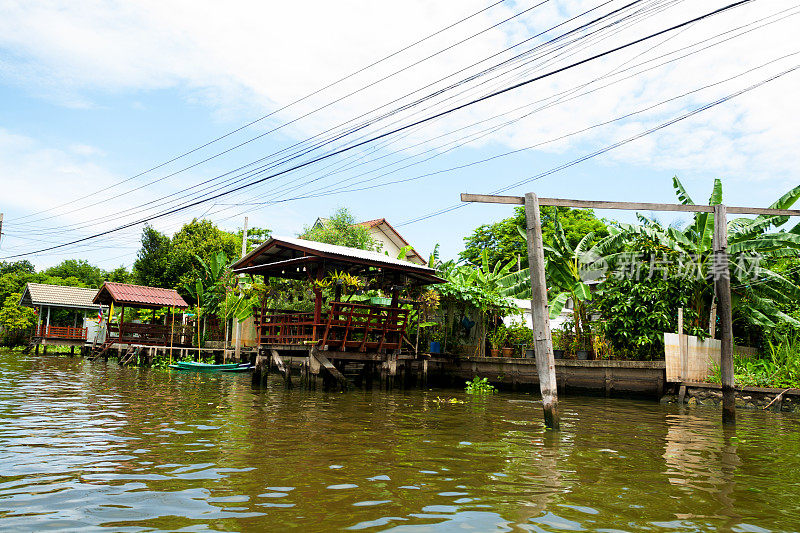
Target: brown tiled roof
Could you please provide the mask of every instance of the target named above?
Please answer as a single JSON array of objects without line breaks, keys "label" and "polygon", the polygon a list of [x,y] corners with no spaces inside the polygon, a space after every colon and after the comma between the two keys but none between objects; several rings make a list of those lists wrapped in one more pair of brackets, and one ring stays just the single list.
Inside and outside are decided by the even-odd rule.
[{"label": "brown tiled roof", "polygon": [[97,293],[94,299],[94,303],[108,303],[112,301],[117,305],[123,304],[144,307],[172,307],[185,308],[189,306],[176,290],[112,282],[106,282]]},{"label": "brown tiled roof", "polygon": [[96,289],[34,283],[27,283],[20,300],[21,305],[30,307],[43,305],[45,306],[62,307],[76,309],[97,309],[97,304],[93,303],[93,298],[97,292]]},{"label": "brown tiled roof", "polygon": [[379,218],[381,219],[377,219],[361,222],[355,225],[367,227],[368,228],[372,228],[381,224],[382,223],[386,222],[385,218]]}]

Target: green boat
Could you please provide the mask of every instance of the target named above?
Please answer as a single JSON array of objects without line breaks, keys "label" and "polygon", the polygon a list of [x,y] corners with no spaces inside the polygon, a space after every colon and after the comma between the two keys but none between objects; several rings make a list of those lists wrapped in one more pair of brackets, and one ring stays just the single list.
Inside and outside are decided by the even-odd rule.
[{"label": "green boat", "polygon": [[226,364],[215,364],[191,362],[180,361],[175,364],[168,365],[171,369],[179,370],[201,372],[243,372],[248,371],[252,368],[250,364],[238,364],[234,363]]},{"label": "green boat", "polygon": [[238,363],[219,364],[204,363],[189,361],[178,361],[177,364],[182,367],[195,368],[221,369],[230,368],[235,368],[241,365],[237,364]]}]

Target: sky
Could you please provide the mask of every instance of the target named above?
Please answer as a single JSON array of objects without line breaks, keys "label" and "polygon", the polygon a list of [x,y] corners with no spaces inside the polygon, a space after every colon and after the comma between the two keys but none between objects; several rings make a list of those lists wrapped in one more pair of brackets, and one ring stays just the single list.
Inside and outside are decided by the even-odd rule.
[{"label": "sky", "polygon": [[[697,204],[707,202],[714,178],[721,178],[728,205],[767,206],[800,181],[798,141],[800,66],[800,7],[793,1],[757,0],[632,45],[627,44],[726,6],[729,2],[691,0],[605,0],[334,2],[175,1],[77,2],[0,0],[0,212],[5,214],[0,243],[0,260],[28,259],[42,269],[68,258],[84,258],[106,269],[133,265],[144,221],[170,235],[194,217],[204,217],[231,231],[248,223],[289,237],[342,206],[363,220],[385,217],[424,256],[438,243],[442,257],[456,257],[473,228],[511,215],[511,206],[459,203],[461,192],[522,195],[530,190],[544,197],[651,202],[675,202],[672,177],[678,175]],[[529,83],[435,118],[430,117],[523,82]],[[603,211],[600,216],[632,222],[634,213]],[[676,216],[662,212],[657,218],[671,223]]]}]

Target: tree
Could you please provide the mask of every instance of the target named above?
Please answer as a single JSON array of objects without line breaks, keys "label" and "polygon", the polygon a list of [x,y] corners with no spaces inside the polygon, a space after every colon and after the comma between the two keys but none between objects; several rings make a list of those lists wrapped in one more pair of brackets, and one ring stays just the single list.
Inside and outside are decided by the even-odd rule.
[{"label": "tree", "polygon": [[137,253],[137,258],[133,265],[133,272],[132,276],[136,283],[149,286],[168,288],[174,288],[179,280],[169,277],[168,270],[170,258],[171,246],[170,238],[147,224],[143,230],[141,240],[141,247]]},{"label": "tree", "polygon": [[20,345],[24,340],[26,331],[35,324],[35,313],[33,309],[19,305],[21,293],[14,293],[5,298],[2,308],[0,308],[0,327],[3,333],[3,344],[7,346],[13,346]]},{"label": "tree", "polygon": [[556,219],[552,245],[545,245],[546,277],[549,286],[554,293],[549,299],[549,315],[552,320],[558,316],[569,299],[573,300],[573,317],[576,342],[584,341],[584,326],[587,319],[587,302],[593,298],[588,282],[596,280],[606,274],[603,270],[606,265],[605,254],[616,246],[620,239],[619,235],[607,236],[591,245],[594,240],[594,232],[586,233],[574,247],[569,243],[558,219]]},{"label": "tree", "polygon": [[241,236],[238,241],[235,235],[220,229],[210,221],[193,219],[190,223],[185,224],[173,237],[171,241],[169,261],[167,271],[167,277],[169,281],[177,280],[176,284],[169,286],[180,290],[187,283],[193,283],[196,278],[203,275],[203,268],[200,261],[209,262],[214,255],[221,251],[227,257],[239,257],[241,249]]},{"label": "tree", "polygon": [[56,265],[45,270],[43,273],[49,276],[63,279],[76,278],[82,286],[93,288],[99,288],[102,284],[105,278],[105,273],[99,267],[91,265],[88,261],[81,259],[67,259]]},{"label": "tree", "polygon": [[35,269],[32,263],[27,260],[19,260],[21,261],[11,262],[0,261],[0,276],[8,274],[35,274]]},{"label": "tree", "polygon": [[[527,246],[524,234],[527,227],[524,207],[516,207],[514,216],[492,224],[484,224],[475,229],[471,235],[465,238],[465,250],[458,256],[463,260],[475,265],[481,264],[483,250],[487,250],[489,263],[493,266],[499,263],[505,264],[511,261],[518,261],[522,265],[526,264]],[[541,206],[540,210],[542,223],[543,244],[551,246],[555,245],[556,219],[559,221],[568,244],[574,248],[586,234],[593,233],[596,239],[601,239],[609,234],[605,222],[596,218],[592,210],[572,209],[563,207]]]},{"label": "tree", "polygon": [[366,250],[380,251],[380,244],[371,237],[368,228],[357,224],[352,214],[345,208],[340,208],[328,219],[323,220],[311,227],[306,227],[300,237],[304,239],[331,244]]},{"label": "tree", "polygon": [[122,283],[130,283],[133,279],[133,274],[127,270],[124,266],[120,266],[110,271],[105,272],[104,276],[106,281]]},{"label": "tree", "polygon": [[[271,229],[254,227],[248,229],[248,234],[246,246],[246,253],[250,253],[254,249],[268,240],[271,236]],[[243,234],[243,230],[239,230],[236,234],[236,241],[241,244]],[[235,257],[239,257],[238,253]]]},{"label": "tree", "polygon": [[[800,329],[800,321],[782,311],[781,305],[790,305],[800,299],[800,287],[776,271],[768,268],[769,261],[796,255],[800,249],[800,223],[788,231],[773,231],[788,222],[789,217],[764,215],[753,218],[736,218],[728,222],[728,248],[734,322],[740,326],[756,326],[767,333],[782,325]],[[679,286],[674,288],[687,296],[686,300],[693,311],[689,320],[685,313],[685,325],[706,330],[714,297],[712,239],[714,228],[714,213],[696,213],[691,224],[683,229],[662,226],[659,222],[641,216],[639,225],[621,224],[612,231],[621,233],[627,243],[626,250],[608,258],[611,265],[634,254],[640,254],[640,260],[667,258],[667,262],[685,262],[696,275],[683,277]],[[769,207],[788,210],[800,197],[800,186],[796,186],[776,201]],[[685,206],[694,204],[679,179],[674,176],[673,185],[678,198]],[[722,204],[722,182],[716,178],[708,205]]]}]

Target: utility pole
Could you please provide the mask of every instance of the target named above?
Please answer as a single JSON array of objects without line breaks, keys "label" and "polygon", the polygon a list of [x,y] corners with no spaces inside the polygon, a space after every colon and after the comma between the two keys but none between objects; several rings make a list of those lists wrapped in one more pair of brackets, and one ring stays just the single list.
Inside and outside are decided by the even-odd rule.
[{"label": "utility pole", "polygon": [[[235,362],[240,362],[241,345],[242,324],[236,319],[235,338]],[[248,217],[245,217],[244,221],[241,256],[244,257],[247,252],[248,219]],[[242,280],[243,274],[238,276],[238,280]]]},{"label": "utility pole", "polygon": [[719,314],[721,325],[721,349],[720,353],[721,367],[723,423],[735,424],[735,401],[733,355],[732,307],[731,296],[730,273],[727,250],[727,208],[723,205],[714,205],[713,261],[713,271],[715,287],[718,300],[717,310]]},{"label": "utility pole", "polygon": [[559,429],[557,385],[548,308],[543,241],[538,197],[533,193],[526,193],[525,198],[525,209],[527,228],[527,240],[529,271],[531,280],[532,294],[531,305],[535,355],[546,428]]},{"label": "utility pole", "polygon": [[2,244],[2,230],[3,220],[4,214],[2,213],[0,213],[0,244]]}]

